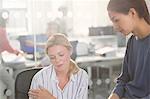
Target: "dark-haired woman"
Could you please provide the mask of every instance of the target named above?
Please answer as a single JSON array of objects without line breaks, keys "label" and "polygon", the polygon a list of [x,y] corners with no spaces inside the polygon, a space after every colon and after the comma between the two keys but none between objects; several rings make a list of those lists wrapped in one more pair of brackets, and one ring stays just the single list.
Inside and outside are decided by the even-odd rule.
[{"label": "dark-haired woman", "polygon": [[144,0],[110,0],[107,8],[110,19],[112,22],[115,28],[126,36],[131,33],[133,34],[130,38],[127,44],[127,48],[126,53],[124,58],[123,67],[121,74],[118,78],[117,80],[117,84],[109,97],[109,99],[120,99],[124,98],[131,99],[150,99],[150,17],[146,4]]}]

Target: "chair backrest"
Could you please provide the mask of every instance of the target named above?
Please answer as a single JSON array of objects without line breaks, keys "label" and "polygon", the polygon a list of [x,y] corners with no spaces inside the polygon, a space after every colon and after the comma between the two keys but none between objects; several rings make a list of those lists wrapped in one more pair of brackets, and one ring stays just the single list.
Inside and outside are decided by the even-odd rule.
[{"label": "chair backrest", "polygon": [[43,68],[34,68],[32,69],[28,69],[21,72],[17,75],[15,83],[15,99],[29,99],[28,94],[28,93],[32,79],[35,74],[40,70]]},{"label": "chair backrest", "polygon": [[73,48],[73,52],[71,56],[72,59],[75,60],[77,56],[77,47],[78,41],[76,40],[72,41],[70,41],[71,44]]}]

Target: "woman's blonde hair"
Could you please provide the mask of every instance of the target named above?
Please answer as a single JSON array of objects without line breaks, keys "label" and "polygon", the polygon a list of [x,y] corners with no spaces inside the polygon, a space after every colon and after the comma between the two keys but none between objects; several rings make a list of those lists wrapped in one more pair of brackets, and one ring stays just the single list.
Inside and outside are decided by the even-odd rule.
[{"label": "woman's blonde hair", "polygon": [[[65,35],[60,33],[56,33],[52,35],[51,35],[47,41],[45,50],[47,55],[48,53],[48,48],[49,48],[55,45],[61,45],[65,47],[71,52],[73,51],[72,45],[71,44]],[[79,71],[79,67],[78,66],[75,62],[75,60],[74,62],[71,58],[70,61],[70,65],[69,74],[75,74]]]}]

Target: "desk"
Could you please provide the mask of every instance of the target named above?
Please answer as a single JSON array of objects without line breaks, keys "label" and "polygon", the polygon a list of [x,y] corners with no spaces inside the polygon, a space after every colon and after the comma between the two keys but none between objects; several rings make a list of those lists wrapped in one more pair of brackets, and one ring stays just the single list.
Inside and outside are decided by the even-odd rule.
[{"label": "desk", "polygon": [[92,72],[91,68],[94,66],[99,67],[108,68],[109,70],[109,78],[111,82],[112,80],[112,72],[113,66],[118,66],[122,64],[124,56],[125,50],[125,48],[120,48],[116,50],[116,54],[113,56],[106,57],[102,56],[95,55],[89,56],[91,55],[87,56],[83,56],[77,57],[76,61],[81,68],[87,68],[88,74],[91,81],[92,81]]},{"label": "desk", "polygon": [[113,66],[116,65],[121,64],[123,59],[123,56],[114,56],[110,57],[96,56],[79,56],[81,57],[77,57],[76,61],[78,64],[82,64],[83,67],[88,66],[90,65],[88,64],[97,64],[102,67],[102,66],[107,67]]}]

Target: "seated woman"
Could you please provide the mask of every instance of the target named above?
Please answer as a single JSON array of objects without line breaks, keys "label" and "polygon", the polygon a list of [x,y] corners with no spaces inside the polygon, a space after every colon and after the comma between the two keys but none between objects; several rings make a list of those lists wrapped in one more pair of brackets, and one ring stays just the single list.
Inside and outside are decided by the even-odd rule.
[{"label": "seated woman", "polygon": [[44,68],[40,71],[33,77],[29,93],[29,98],[32,99],[75,99],[88,99],[88,76],[86,72],[82,69],[78,67],[78,66],[71,58],[72,50],[72,46],[65,35],[61,34],[58,33],[51,36],[48,40],[46,44],[46,52],[50,59],[52,65]]}]

